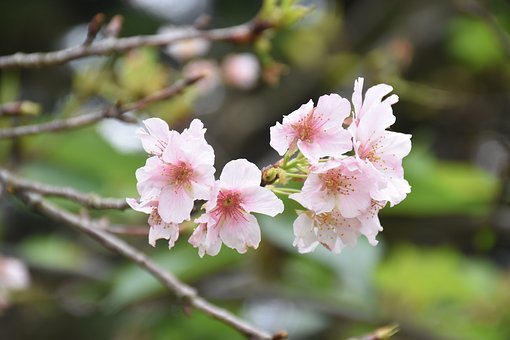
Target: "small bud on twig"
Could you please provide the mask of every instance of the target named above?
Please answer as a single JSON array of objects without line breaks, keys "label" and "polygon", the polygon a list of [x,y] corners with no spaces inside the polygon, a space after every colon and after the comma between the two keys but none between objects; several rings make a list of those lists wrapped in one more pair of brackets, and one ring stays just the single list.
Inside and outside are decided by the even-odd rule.
[{"label": "small bud on twig", "polygon": [[122,29],[124,19],[122,15],[115,15],[110,21],[106,27],[104,33],[105,37],[111,37],[115,38],[118,37]]},{"label": "small bud on twig", "polygon": [[103,25],[105,19],[105,15],[102,13],[97,13],[91,20],[88,25],[88,29],[87,36],[83,44],[85,45],[89,45],[93,42],[97,35]]}]

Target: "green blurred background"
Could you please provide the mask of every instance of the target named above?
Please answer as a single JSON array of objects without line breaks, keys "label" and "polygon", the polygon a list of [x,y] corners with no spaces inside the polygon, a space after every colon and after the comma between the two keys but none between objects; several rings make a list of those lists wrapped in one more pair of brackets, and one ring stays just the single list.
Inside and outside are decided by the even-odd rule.
[{"label": "green blurred background", "polygon": [[[376,248],[361,239],[358,246],[336,255],[323,250],[301,256],[292,246],[292,208],[277,219],[258,217],[264,233],[260,249],[242,256],[224,247],[217,257],[199,258],[184,236],[170,252],[162,240],[154,250],[143,237],[124,237],[211,300],[269,331],[288,330],[291,339],[338,339],[362,335],[384,325],[398,323],[401,329],[394,339],[510,339],[510,193],[509,188],[510,116],[510,4],[504,0],[470,1],[365,0],[349,1],[305,0],[316,9],[301,22],[254,46],[214,43],[206,57],[218,64],[230,53],[255,51],[263,63],[265,79],[272,76],[282,63],[286,65],[278,82],[269,85],[261,79],[254,89],[243,91],[218,82],[210,92],[194,87],[178,98],[152,105],[141,115],[162,117],[179,131],[195,116],[203,120],[208,130],[206,137],[216,151],[216,169],[221,169],[228,160],[243,157],[262,167],[278,159],[269,146],[269,127],[306,101],[332,91],[350,99],[355,78],[365,76],[365,88],[383,82],[393,86],[401,101],[393,107],[398,120],[392,130],[413,134],[413,150],[405,160],[406,177],[414,189],[407,199],[396,207],[383,209],[381,220],[384,228]],[[222,324],[196,312],[186,317],[172,295],[139,268],[108,252],[83,235],[30,212],[11,196],[0,196],[0,253],[22,258],[28,265],[33,280],[29,289],[12,296],[12,306],[0,314],[0,339],[237,339],[243,337]],[[87,21],[98,12],[124,15],[123,36],[154,33],[165,24],[192,24],[201,13],[210,15],[209,27],[221,27],[243,23],[257,14],[261,1],[81,0],[5,0],[0,3],[0,54],[53,50],[84,41]],[[4,127],[87,112],[119,100],[132,102],[179,79],[184,63],[168,56],[159,49],[142,49],[134,52],[35,70],[0,71],[0,101],[29,100],[40,103],[44,114],[36,118],[3,119],[0,124]],[[114,197],[136,196],[134,171],[146,161],[130,128],[109,122],[71,132],[0,141],[0,161],[21,175],[53,184],[69,186]],[[145,227],[146,216],[134,212],[98,214],[116,223]],[[80,211],[74,204],[54,200],[69,210]]]}]

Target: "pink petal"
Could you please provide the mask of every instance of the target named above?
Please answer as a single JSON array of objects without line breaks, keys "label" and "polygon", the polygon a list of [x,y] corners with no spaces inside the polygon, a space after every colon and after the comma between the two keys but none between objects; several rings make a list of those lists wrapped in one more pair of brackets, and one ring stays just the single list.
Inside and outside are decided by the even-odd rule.
[{"label": "pink petal", "polygon": [[[393,90],[392,86],[385,84],[379,84],[369,88],[366,92],[362,107],[362,114],[364,114],[368,111],[372,109],[373,106],[378,105],[383,101],[383,98]],[[363,117],[358,117],[361,118]]]},{"label": "pink petal", "polygon": [[341,125],[345,118],[349,116],[351,112],[351,105],[347,99],[341,97],[337,94],[331,94],[329,95],[324,95],[319,98],[317,106],[314,114],[323,115],[324,119],[328,119],[332,122],[336,123],[337,121]]},{"label": "pink petal", "polygon": [[173,130],[169,132],[168,145],[163,152],[162,157],[163,161],[170,164],[174,164],[182,160],[182,146],[186,144],[186,141],[184,141],[182,136],[178,133]]},{"label": "pink petal", "polygon": [[383,230],[376,212],[371,211],[371,212],[359,217],[361,223],[360,232],[366,237],[370,244],[374,246],[378,244],[378,242],[376,239],[378,232]]},{"label": "pink petal", "polygon": [[244,210],[249,213],[252,212],[264,214],[273,217],[283,212],[284,208],[283,202],[272,192],[269,189],[258,186],[242,189],[242,201],[241,205]]},{"label": "pink petal", "polygon": [[362,104],[362,92],[363,88],[364,78],[360,77],[355,81],[353,94],[352,97],[352,102],[354,107],[354,111],[358,114],[361,110]]},{"label": "pink petal", "polygon": [[181,157],[186,159],[189,163],[197,165],[200,164],[214,165],[215,156],[213,148],[203,139],[191,139],[189,140],[184,140],[181,146],[183,153]]},{"label": "pink petal", "polygon": [[204,125],[201,120],[197,119],[194,119],[190,124],[189,128],[184,130],[182,134],[186,136],[186,137],[198,139],[204,139],[205,141],[204,137],[206,130],[204,127]]},{"label": "pink petal", "polygon": [[282,123],[284,126],[288,126],[292,125],[296,123],[300,120],[305,117],[313,110],[314,106],[313,100],[309,100],[306,104],[301,105],[300,108],[299,108],[283,118]]},{"label": "pink petal", "polygon": [[166,122],[161,119],[157,118],[150,118],[143,121],[146,130],[140,128],[137,132],[137,135],[140,139],[143,147],[148,154],[161,155],[168,141],[169,128]]},{"label": "pink petal", "polygon": [[165,222],[170,223],[179,223],[190,219],[190,213],[193,207],[193,198],[182,188],[175,188],[171,186],[166,186],[161,192],[159,199],[158,213]]},{"label": "pink petal", "polygon": [[340,195],[337,199],[336,205],[340,211],[342,215],[346,218],[353,218],[362,214],[366,213],[370,207],[372,199],[368,191],[355,189],[354,191],[349,193],[349,195]]},{"label": "pink petal", "polygon": [[290,147],[295,138],[294,134],[292,129],[277,122],[276,124],[270,128],[270,146],[277,151],[280,156],[284,155]]},{"label": "pink petal", "polygon": [[317,213],[329,212],[334,208],[335,202],[333,197],[328,196],[326,192],[321,189],[323,184],[318,174],[311,173],[306,180],[300,193],[289,195],[289,198],[294,200],[300,203],[304,207],[308,209],[312,210]]},{"label": "pink petal", "polygon": [[200,223],[188,240],[188,242],[194,246],[194,247],[199,249],[199,256],[202,257],[206,254],[213,256],[217,255],[221,248],[221,240],[217,231],[214,225],[209,225],[205,223]]},{"label": "pink petal", "polygon": [[314,220],[306,213],[300,213],[296,219],[293,224],[293,228],[295,237],[293,244],[293,246],[297,247],[300,253],[307,253],[312,252],[316,248],[319,243],[316,236],[314,232]]},{"label": "pink petal", "polygon": [[149,235],[149,244],[155,247],[157,239],[164,239],[168,240],[169,249],[173,247],[179,235],[179,228],[178,224],[172,223],[166,223],[156,214],[151,214],[148,222],[150,226]]},{"label": "pink petal", "polygon": [[328,130],[317,135],[317,137],[312,143],[299,140],[297,143],[298,147],[305,157],[312,163],[317,163],[321,157],[340,157],[345,153],[352,150],[352,139],[350,133],[339,125],[338,128]]},{"label": "pink petal", "polygon": [[257,249],[261,239],[260,227],[256,219],[253,215],[246,213],[243,218],[237,219],[232,219],[228,218],[224,220],[220,227],[220,237],[225,245],[236,250],[240,253],[246,253],[248,246]]},{"label": "pink petal", "polygon": [[153,200],[144,201],[138,202],[136,199],[132,198],[126,198],[126,201],[129,206],[134,210],[148,214],[150,214],[155,206],[157,206],[157,201]]},{"label": "pink petal", "polygon": [[226,164],[220,176],[219,180],[221,184],[222,188],[231,189],[238,189],[255,186],[259,186],[261,182],[261,178],[262,174],[256,165],[250,162],[245,159],[238,159],[229,162]]}]

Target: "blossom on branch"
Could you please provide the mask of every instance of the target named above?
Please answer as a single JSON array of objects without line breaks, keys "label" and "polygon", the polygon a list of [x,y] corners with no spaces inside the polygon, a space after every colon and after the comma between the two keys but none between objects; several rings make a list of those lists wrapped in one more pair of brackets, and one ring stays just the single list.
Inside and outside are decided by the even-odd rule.
[{"label": "blossom on branch", "polygon": [[222,243],[231,248],[235,249],[240,253],[246,253],[248,246],[257,249],[261,239],[260,228],[256,218],[250,213],[260,213],[274,217],[284,211],[283,202],[273,193],[268,189],[260,186],[262,172],[255,165],[245,159],[237,159],[226,164],[219,179],[216,183],[206,204],[206,212],[195,221],[200,224],[195,230],[189,240],[193,246],[199,248],[199,255],[202,256],[206,253],[210,255],[216,255],[219,251]]},{"label": "blossom on branch", "polygon": [[349,101],[335,94],[321,96],[316,108],[311,100],[287,116],[283,118],[282,124],[278,122],[270,130],[271,139],[269,144],[282,156],[288,151],[292,154],[297,148],[312,163],[316,163],[322,157],[339,157],[352,149],[351,135],[342,127],[344,120],[350,115],[351,107]]},{"label": "blossom on branch", "polygon": [[389,201],[392,206],[402,201],[410,191],[410,187],[404,176],[402,161],[405,156],[409,154],[411,147],[410,135],[386,130],[396,121],[390,106],[398,101],[398,97],[394,95],[382,99],[392,91],[392,87],[384,83],[368,88],[364,100],[362,96],[363,78],[359,78],[355,83],[353,96],[354,112],[353,122],[348,129],[353,137],[354,148],[356,155],[377,169],[381,178],[385,183],[376,199]]},{"label": "blossom on branch", "polygon": [[147,152],[156,155],[148,158],[145,165],[136,171],[137,189],[140,195],[139,200],[128,199],[127,201],[133,209],[149,214],[149,223],[151,227],[149,235],[149,243],[154,245],[156,239],[164,238],[169,240],[169,247],[172,247],[178,236],[179,231],[178,224],[190,219],[195,200],[208,198],[214,182],[214,151],[204,138],[205,130],[201,121],[197,119],[191,122],[190,127],[180,134],[175,131],[170,131],[165,122],[159,119],[150,119],[144,121],[147,131],[142,131],[138,133]]}]

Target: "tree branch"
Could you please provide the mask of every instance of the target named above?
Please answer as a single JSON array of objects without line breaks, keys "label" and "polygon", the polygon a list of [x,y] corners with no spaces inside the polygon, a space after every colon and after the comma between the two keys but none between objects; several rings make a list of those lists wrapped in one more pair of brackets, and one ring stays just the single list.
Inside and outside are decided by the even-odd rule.
[{"label": "tree branch", "polygon": [[241,25],[204,31],[198,30],[191,28],[187,31],[166,33],[152,35],[136,36],[125,38],[110,38],[91,43],[90,45],[81,45],[62,50],[45,53],[16,53],[12,55],[0,57],[0,68],[11,68],[15,67],[24,68],[32,68],[65,63],[69,61],[89,56],[106,55],[116,52],[123,52],[132,49],[144,46],[163,46],[171,44],[181,40],[199,37],[217,41],[225,40],[236,41],[246,41],[252,39],[266,29],[270,27],[270,25],[255,20]]},{"label": "tree branch", "polygon": [[[65,224],[71,226],[93,238],[107,248],[123,256],[136,264],[156,278],[166,287],[176,295],[188,309],[193,308],[199,310],[233,328],[251,339],[273,339],[276,337],[281,338],[279,334],[274,337],[232,314],[228,311],[213,304],[198,295],[194,289],[180,281],[174,276],[160,267],[147,256],[122,240],[111,234],[101,229],[101,224],[84,217],[73,214],[54,205],[45,201],[40,194],[26,191],[21,188],[13,188],[13,192],[32,209],[54,220]],[[2,177],[0,180],[7,186],[12,183],[6,182]]]},{"label": "tree branch", "polygon": [[107,198],[103,198],[95,194],[85,194],[68,187],[62,187],[52,186],[20,178],[5,170],[0,168],[0,181],[4,183],[7,191],[11,191],[14,189],[24,189],[36,192],[44,196],[54,196],[69,199],[89,208],[96,209],[111,209],[124,210],[128,208],[129,206],[124,199]]},{"label": "tree branch", "polygon": [[160,91],[150,95],[138,101],[124,105],[116,105],[99,111],[61,120],[56,120],[40,124],[26,125],[17,127],[0,129],[0,139],[12,138],[13,137],[37,134],[47,132],[55,132],[65,130],[74,129],[93,124],[105,118],[111,118],[124,119],[123,115],[127,112],[135,110],[139,110],[154,102],[170,98],[182,92],[188,86],[202,78],[201,77],[188,78],[179,80],[170,86]]}]

